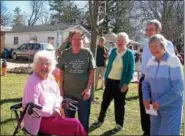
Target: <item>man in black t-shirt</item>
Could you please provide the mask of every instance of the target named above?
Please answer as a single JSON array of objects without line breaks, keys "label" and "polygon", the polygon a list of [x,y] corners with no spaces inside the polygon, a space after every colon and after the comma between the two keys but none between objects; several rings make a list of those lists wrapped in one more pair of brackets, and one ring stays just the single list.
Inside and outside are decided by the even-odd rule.
[{"label": "man in black t-shirt", "polygon": [[101,80],[102,84],[101,85],[102,89],[104,89],[104,74],[106,66],[106,60],[108,56],[108,50],[105,46],[105,43],[106,41],[104,37],[101,37],[99,40],[98,46],[97,47],[96,62],[96,67],[97,65],[96,72],[95,87],[97,90],[99,76],[101,73]]}]

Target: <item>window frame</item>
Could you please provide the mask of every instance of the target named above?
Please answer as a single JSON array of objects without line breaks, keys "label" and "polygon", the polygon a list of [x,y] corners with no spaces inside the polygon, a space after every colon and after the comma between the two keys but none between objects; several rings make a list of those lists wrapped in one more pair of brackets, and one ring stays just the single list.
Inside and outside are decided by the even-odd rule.
[{"label": "window frame", "polygon": [[18,36],[14,36],[14,45],[18,45],[19,43],[19,37]]}]

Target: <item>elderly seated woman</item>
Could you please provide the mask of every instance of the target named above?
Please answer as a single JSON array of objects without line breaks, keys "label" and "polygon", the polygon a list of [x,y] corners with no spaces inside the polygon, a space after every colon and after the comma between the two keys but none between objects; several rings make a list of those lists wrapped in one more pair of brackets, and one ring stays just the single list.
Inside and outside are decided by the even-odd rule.
[{"label": "elderly seated woman", "polygon": [[177,56],[175,56],[171,54],[167,51],[167,46],[165,38],[160,34],[156,34],[149,39],[149,48],[153,56],[148,62],[144,80],[142,84],[143,98],[144,105],[146,109],[150,109],[150,102],[152,102],[152,107],[153,105],[154,110],[156,110],[158,114],[157,116],[153,115],[150,116],[151,131],[150,135],[179,135],[180,133],[181,125],[182,111],[184,83],[183,82],[183,74],[180,61]]},{"label": "elderly seated woman", "polygon": [[24,94],[22,102],[23,104],[23,109],[29,102],[33,102],[35,104],[42,106],[42,110],[35,109],[38,114],[40,114],[40,118],[36,118],[31,116],[26,113],[23,120],[24,124],[24,126],[28,132],[34,135],[37,135],[39,131],[43,133],[51,135],[51,134],[58,135],[86,135],[86,133],[83,127],[77,119],[73,119],[65,118],[61,114],[60,109],[61,103],[63,98],[60,95],[60,91],[58,86],[52,74],[52,72],[55,67],[55,61],[54,57],[50,52],[46,51],[40,51],[35,54],[33,62],[33,68],[34,72],[29,77],[25,86],[24,90]]}]

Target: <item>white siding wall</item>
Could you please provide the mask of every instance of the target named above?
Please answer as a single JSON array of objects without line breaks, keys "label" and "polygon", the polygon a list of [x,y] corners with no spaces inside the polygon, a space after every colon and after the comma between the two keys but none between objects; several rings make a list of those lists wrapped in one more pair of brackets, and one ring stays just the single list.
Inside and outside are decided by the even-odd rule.
[{"label": "white siding wall", "polygon": [[[30,38],[30,36],[35,34],[36,36],[37,34],[37,42],[47,43],[48,41],[48,37],[54,37],[54,41],[55,45],[56,43],[57,32],[56,31],[49,31],[45,32],[31,32],[27,33],[27,32],[22,33],[24,32],[20,33],[6,33],[5,36],[5,46],[11,48],[16,48],[20,45],[24,43],[29,42]],[[14,45],[14,37],[18,37],[18,45]],[[60,45],[62,41],[61,42],[61,38],[59,38],[59,45]]]},{"label": "white siding wall", "polygon": [[[43,31],[41,32],[29,32],[13,33],[5,33],[5,47],[14,48],[16,48],[22,44],[30,41],[30,36],[35,35],[37,35],[37,41],[40,42],[47,43],[48,41],[48,37],[54,37],[54,43],[56,48],[56,41],[57,35],[57,31]],[[69,31],[75,30],[79,30],[83,32],[85,32],[85,35],[88,37],[89,34],[86,35],[86,33],[81,27],[72,28],[74,27],[70,28],[64,30],[60,32],[59,39],[59,46],[64,42],[69,33]],[[18,45],[14,45],[14,37],[18,37]],[[90,42],[90,39],[89,40]]]}]

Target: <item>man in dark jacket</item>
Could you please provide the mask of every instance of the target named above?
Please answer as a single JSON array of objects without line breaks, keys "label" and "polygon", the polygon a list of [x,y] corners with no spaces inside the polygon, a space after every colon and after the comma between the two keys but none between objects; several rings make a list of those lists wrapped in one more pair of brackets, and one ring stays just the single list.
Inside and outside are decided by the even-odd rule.
[{"label": "man in dark jacket", "polygon": [[96,76],[95,83],[95,87],[97,90],[99,76],[101,73],[101,79],[102,83],[101,86],[103,90],[104,86],[104,74],[106,66],[106,60],[108,56],[108,50],[105,46],[105,43],[106,41],[104,37],[101,37],[99,40],[98,46],[97,47],[96,62],[97,69],[96,70]]}]

